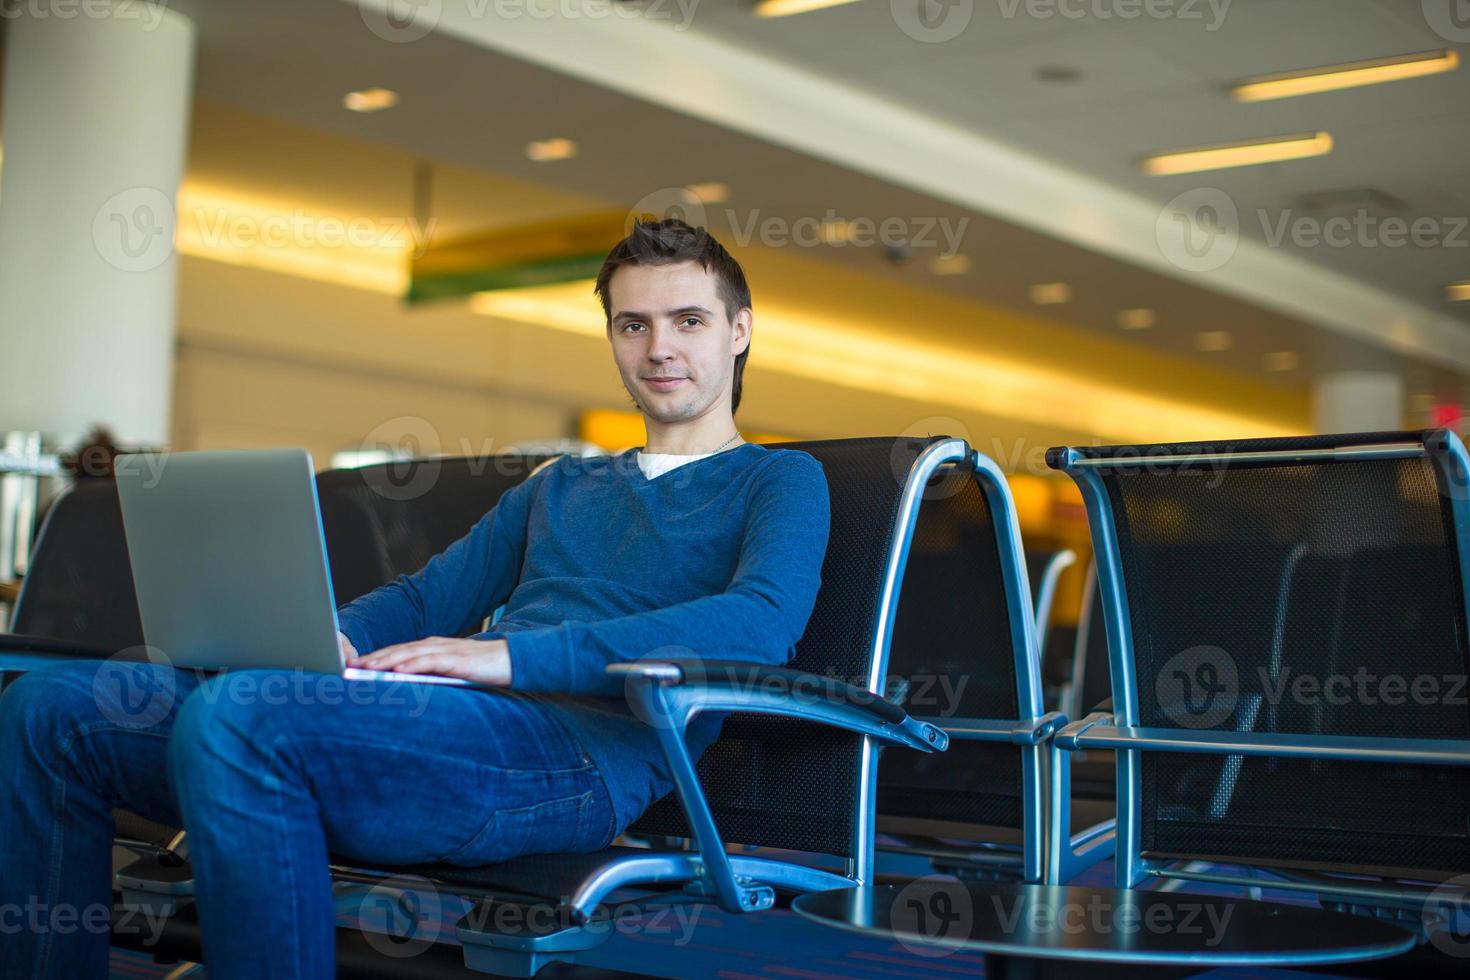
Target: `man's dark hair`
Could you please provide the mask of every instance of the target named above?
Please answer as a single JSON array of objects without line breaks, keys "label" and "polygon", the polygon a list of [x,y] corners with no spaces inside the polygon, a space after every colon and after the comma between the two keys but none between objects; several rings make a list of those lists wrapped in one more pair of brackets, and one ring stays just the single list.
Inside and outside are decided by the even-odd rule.
[{"label": "man's dark hair", "polygon": [[[718,295],[725,305],[727,317],[732,322],[739,310],[751,307],[750,291],[741,266],[715,238],[702,227],[694,227],[677,217],[662,220],[636,221],[629,235],[610,251],[597,277],[594,289],[603,307],[607,324],[611,325],[609,285],[613,274],[623,266],[638,265],[651,266],[695,262],[716,278]],[[750,351],[748,346],[735,357],[731,405],[732,415],[738,408],[741,400],[743,371]]]}]

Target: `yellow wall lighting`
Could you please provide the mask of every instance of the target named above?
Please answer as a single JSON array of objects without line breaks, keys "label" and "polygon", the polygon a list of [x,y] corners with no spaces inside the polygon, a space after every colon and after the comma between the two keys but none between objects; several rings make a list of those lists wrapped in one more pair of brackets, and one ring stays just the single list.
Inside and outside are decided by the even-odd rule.
[{"label": "yellow wall lighting", "polygon": [[[1252,416],[1212,410],[1025,363],[1011,362],[936,343],[895,338],[845,322],[826,321],[809,313],[764,306],[755,319],[759,341],[752,346],[751,363],[761,368],[846,387],[1114,438],[1151,441],[1283,435],[1287,430]],[[586,336],[604,337],[603,316],[587,282],[480,293],[471,298],[471,309],[477,313],[560,329]]]},{"label": "yellow wall lighting", "polygon": [[1453,71],[1460,65],[1459,53],[1453,50],[1441,50],[1250,78],[1235,85],[1232,90],[1233,97],[1239,102],[1254,102],[1293,97],[1402,80]]},{"label": "yellow wall lighting", "polygon": [[424,232],[410,220],[343,217],[311,212],[284,202],[248,198],[229,191],[190,182],[181,187],[177,196],[175,246],[180,254],[400,297],[407,288],[409,259]]},{"label": "yellow wall lighting", "polygon": [[1447,288],[1447,292],[1448,298],[1452,301],[1470,301],[1470,281],[1451,283]]},{"label": "yellow wall lighting", "polygon": [[857,0],[761,0],[755,6],[753,11],[756,16],[770,18],[794,15],[854,2]]},{"label": "yellow wall lighting", "polygon": [[1331,152],[1334,145],[1332,136],[1325,131],[1312,134],[1299,134],[1262,141],[1252,141],[1173,151],[1148,157],[1142,163],[1142,170],[1151,175],[1182,174],[1321,156]]}]

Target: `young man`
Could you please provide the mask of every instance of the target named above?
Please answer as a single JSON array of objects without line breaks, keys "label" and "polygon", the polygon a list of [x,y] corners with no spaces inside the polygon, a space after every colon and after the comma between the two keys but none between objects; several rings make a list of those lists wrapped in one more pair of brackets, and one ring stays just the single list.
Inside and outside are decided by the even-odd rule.
[{"label": "young man", "polygon": [[[502,691],[434,687],[425,711],[413,698],[377,696],[388,684],[349,682],[349,697],[326,698],[297,683],[289,703],[257,697],[282,671],[233,672],[203,682],[192,673],[151,665],[127,665],[126,683],[103,683],[96,662],[36,671],[17,680],[0,705],[0,976],[97,976],[106,974],[109,860],[114,805],[188,830],[206,962],[212,978],[326,976],[333,974],[334,916],[327,854],[367,862],[485,864],[527,853],[597,850],[672,786],[653,731],[637,719],[603,669],[612,662],[678,655],[785,662],[813,607],[828,533],[827,486],[818,464],[807,454],[743,444],[733,422],[752,330],[750,295],[740,266],[703,230],[670,220],[640,224],[610,254],[597,281],[616,367],[646,423],[646,446],[608,460],[559,459],[510,492],[463,537],[420,569],[341,608],[342,643],[355,666],[469,678]],[[67,908],[73,924],[91,914],[104,928],[62,930],[44,911],[26,919],[4,911]],[[690,748],[699,753],[718,735],[719,719],[710,715],[691,725]],[[123,701],[151,692],[162,707],[131,720]],[[491,631],[460,638],[503,602],[506,609]]]}]

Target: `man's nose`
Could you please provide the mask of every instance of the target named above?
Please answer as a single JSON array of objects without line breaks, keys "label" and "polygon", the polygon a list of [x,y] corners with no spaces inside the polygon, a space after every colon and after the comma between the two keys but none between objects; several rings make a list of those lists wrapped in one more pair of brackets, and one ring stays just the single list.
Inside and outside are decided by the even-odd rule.
[{"label": "man's nose", "polygon": [[651,360],[660,362],[669,360],[675,353],[675,341],[674,332],[671,328],[660,325],[653,325],[650,329],[649,343],[647,349],[646,356]]}]

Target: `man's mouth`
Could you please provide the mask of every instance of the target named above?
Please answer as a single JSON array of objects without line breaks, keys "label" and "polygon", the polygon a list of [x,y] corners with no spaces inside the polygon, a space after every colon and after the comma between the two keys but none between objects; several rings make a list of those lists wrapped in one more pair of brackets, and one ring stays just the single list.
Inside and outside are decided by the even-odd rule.
[{"label": "man's mouth", "polygon": [[687,378],[681,377],[646,377],[642,380],[653,390],[662,392],[674,390],[687,380]]}]

